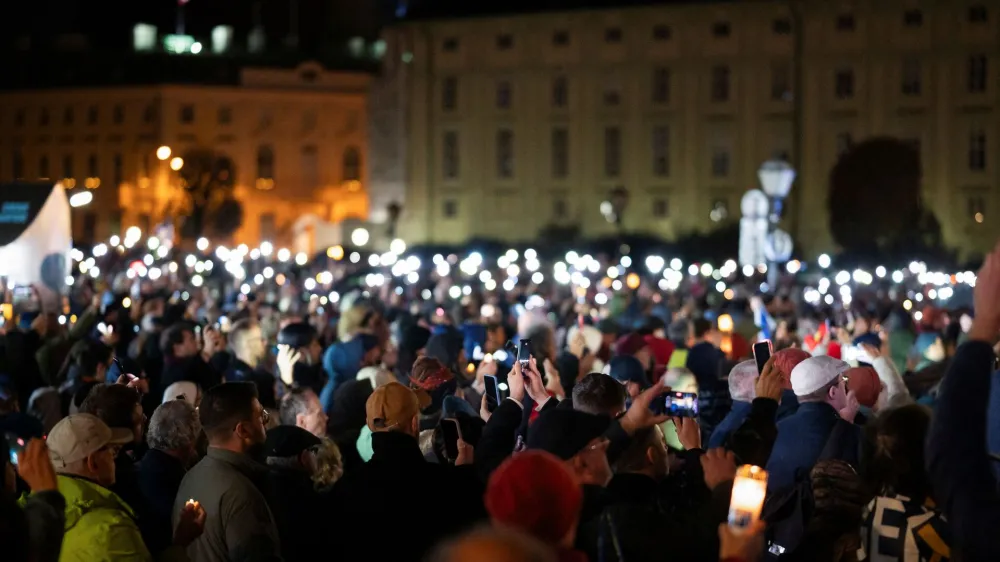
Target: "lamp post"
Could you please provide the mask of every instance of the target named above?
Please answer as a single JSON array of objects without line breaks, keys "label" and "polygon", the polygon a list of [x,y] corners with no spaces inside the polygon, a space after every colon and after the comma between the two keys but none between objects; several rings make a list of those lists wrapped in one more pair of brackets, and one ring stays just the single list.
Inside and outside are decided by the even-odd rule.
[{"label": "lamp post", "polygon": [[770,212],[768,216],[768,234],[765,246],[765,253],[768,260],[768,275],[769,285],[774,288],[778,278],[777,263],[788,259],[792,251],[792,242],[790,236],[777,228],[781,218],[783,203],[790,191],[796,175],[795,170],[786,162],[782,160],[770,160],[763,163],[758,171],[758,177],[763,190],[770,202]]}]

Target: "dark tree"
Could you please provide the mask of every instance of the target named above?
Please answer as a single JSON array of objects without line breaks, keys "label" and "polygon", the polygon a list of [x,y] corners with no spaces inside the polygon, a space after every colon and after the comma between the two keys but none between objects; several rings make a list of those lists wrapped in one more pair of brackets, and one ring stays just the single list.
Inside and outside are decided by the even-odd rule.
[{"label": "dark tree", "polygon": [[208,149],[195,149],[183,154],[184,164],[180,171],[182,185],[187,193],[189,206],[181,228],[182,238],[191,239],[203,236],[218,238],[228,238],[238,229],[242,222],[242,206],[234,197],[235,169],[230,158]]},{"label": "dark tree", "polygon": [[924,207],[921,196],[921,165],[919,153],[912,145],[891,137],[876,137],[856,145],[843,154],[830,173],[828,203],[831,233],[844,254],[863,261],[897,258],[904,252],[910,255],[923,255],[940,253],[941,247],[940,226],[930,210]]}]

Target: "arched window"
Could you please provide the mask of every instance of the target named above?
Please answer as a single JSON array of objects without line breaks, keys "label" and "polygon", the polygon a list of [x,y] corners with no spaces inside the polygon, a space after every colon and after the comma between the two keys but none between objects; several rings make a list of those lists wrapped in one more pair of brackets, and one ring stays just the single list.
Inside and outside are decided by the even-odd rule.
[{"label": "arched window", "polygon": [[361,160],[360,153],[357,147],[353,146],[349,146],[345,151],[343,157],[343,177],[344,181],[355,181],[361,179]]},{"label": "arched window", "polygon": [[264,145],[258,148],[257,163],[257,177],[265,179],[274,179],[274,165],[275,167],[273,150],[269,145]]}]

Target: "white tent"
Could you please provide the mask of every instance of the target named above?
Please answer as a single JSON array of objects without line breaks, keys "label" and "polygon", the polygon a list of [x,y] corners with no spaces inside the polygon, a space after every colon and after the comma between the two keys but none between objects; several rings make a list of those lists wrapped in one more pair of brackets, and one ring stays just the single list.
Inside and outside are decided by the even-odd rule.
[{"label": "white tent", "polygon": [[65,191],[61,185],[48,183],[15,183],[0,185],[0,275],[19,286],[34,285],[38,290],[43,301],[51,304],[63,290],[72,264],[69,255],[72,248],[72,239],[70,205]]}]

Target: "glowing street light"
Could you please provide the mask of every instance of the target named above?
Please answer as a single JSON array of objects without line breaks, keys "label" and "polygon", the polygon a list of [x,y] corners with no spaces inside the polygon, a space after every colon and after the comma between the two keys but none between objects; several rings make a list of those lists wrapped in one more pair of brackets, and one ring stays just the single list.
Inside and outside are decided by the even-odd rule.
[{"label": "glowing street light", "polygon": [[156,152],[156,156],[160,161],[164,161],[170,158],[172,151],[170,147],[165,145],[159,147]]},{"label": "glowing street light", "polygon": [[369,242],[370,235],[367,229],[363,228],[357,228],[352,232],[351,237],[352,243],[356,246],[363,246]]},{"label": "glowing street light", "polygon": [[184,165],[184,160],[180,157],[175,157],[170,160],[170,168],[175,171],[179,171]]}]

